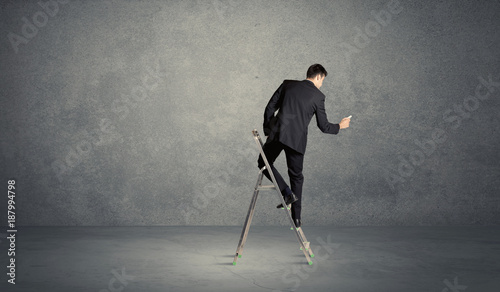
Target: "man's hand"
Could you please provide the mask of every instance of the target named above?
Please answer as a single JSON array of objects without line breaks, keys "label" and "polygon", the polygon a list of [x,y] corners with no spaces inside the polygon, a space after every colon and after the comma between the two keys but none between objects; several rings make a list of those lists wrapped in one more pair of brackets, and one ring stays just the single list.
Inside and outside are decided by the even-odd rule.
[{"label": "man's hand", "polygon": [[340,128],[340,129],[344,129],[349,127],[349,123],[350,123],[351,116],[345,118],[343,118],[339,124]]}]

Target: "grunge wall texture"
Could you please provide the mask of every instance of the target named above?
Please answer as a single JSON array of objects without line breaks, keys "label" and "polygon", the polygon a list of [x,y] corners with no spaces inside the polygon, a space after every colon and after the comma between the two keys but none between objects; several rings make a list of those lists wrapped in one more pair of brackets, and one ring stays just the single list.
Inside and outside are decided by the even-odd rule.
[{"label": "grunge wall texture", "polygon": [[[257,175],[257,149],[250,131],[256,127],[261,133],[264,106],[283,79],[304,79],[308,65],[322,63],[329,73],[321,90],[327,95],[326,106],[329,119],[338,123],[343,116],[353,115],[351,127],[336,136],[322,134],[312,120],[304,169],[303,225],[497,225],[500,221],[500,134],[498,129],[500,104],[500,1],[226,1],[3,1],[0,5],[0,77],[1,182],[7,194],[7,179],[16,179],[16,217],[18,225],[243,225]],[[261,225],[288,224],[284,215],[274,207],[278,202],[275,193],[262,192],[253,223]],[[7,197],[0,199],[2,226],[7,224]],[[284,156],[276,164],[286,176]]]}]

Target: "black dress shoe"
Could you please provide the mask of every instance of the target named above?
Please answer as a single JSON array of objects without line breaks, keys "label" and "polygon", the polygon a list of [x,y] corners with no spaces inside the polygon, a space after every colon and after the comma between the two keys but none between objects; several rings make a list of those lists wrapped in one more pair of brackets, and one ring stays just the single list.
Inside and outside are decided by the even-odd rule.
[{"label": "black dress shoe", "polygon": [[295,226],[298,228],[301,226],[301,219],[294,219]]},{"label": "black dress shoe", "polygon": [[[298,199],[292,191],[291,195],[284,197],[285,203],[287,205],[289,205],[297,201]],[[283,206],[284,205],[280,204],[276,207],[279,208],[283,208]]]}]

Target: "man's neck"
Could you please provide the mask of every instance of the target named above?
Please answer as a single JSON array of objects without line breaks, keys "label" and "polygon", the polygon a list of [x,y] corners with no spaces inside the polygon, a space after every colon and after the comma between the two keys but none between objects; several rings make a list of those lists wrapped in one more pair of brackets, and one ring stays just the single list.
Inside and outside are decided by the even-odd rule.
[{"label": "man's neck", "polygon": [[319,89],[317,85],[314,80],[315,79],[308,78],[304,79],[313,83],[315,87]]}]

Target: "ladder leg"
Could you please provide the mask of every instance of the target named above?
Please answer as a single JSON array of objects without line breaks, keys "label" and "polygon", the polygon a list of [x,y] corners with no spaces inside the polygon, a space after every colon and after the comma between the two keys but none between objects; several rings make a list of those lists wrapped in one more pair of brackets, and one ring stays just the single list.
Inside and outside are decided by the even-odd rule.
[{"label": "ladder leg", "polygon": [[244,247],[253,216],[254,215],[255,207],[259,192],[259,187],[262,181],[263,177],[263,169],[261,169],[259,173],[259,174],[252,199],[249,208],[245,222],[242,231],[239,242],[234,259],[233,260],[233,265],[236,265],[236,262],[238,258],[242,256],[243,247]]},{"label": "ladder leg", "polygon": [[[259,134],[258,134],[257,130],[252,130],[255,140],[259,147],[260,153],[265,164],[265,167],[269,170],[269,174],[277,192],[277,194],[282,204],[282,206],[286,206],[284,199],[281,193],[272,170],[265,154],[263,150],[263,144]],[[309,245],[306,249],[305,242],[301,237],[301,235],[298,230],[301,229],[296,227],[290,211],[288,208],[283,208],[287,214],[292,227],[296,235],[300,245],[300,247],[304,254],[309,265],[312,265],[312,261],[309,252]]]},{"label": "ladder leg", "polygon": [[[304,245],[306,249],[309,253],[310,257],[314,257],[314,254],[311,248],[310,247],[310,243],[307,239],[304,233],[303,232],[301,227],[299,227],[298,230],[298,232],[301,238],[301,241],[304,242]],[[302,247],[299,248],[302,250]]]},{"label": "ladder leg", "polygon": [[[303,252],[309,265],[312,265],[313,263],[311,259],[311,257],[315,257],[314,256],[310,251],[309,243],[302,240],[301,235],[299,232],[300,229],[301,231],[301,227],[297,228],[296,229],[293,223],[292,223],[294,227],[293,228],[299,242],[300,248]],[[291,215],[289,215],[290,217],[291,219]]]}]

